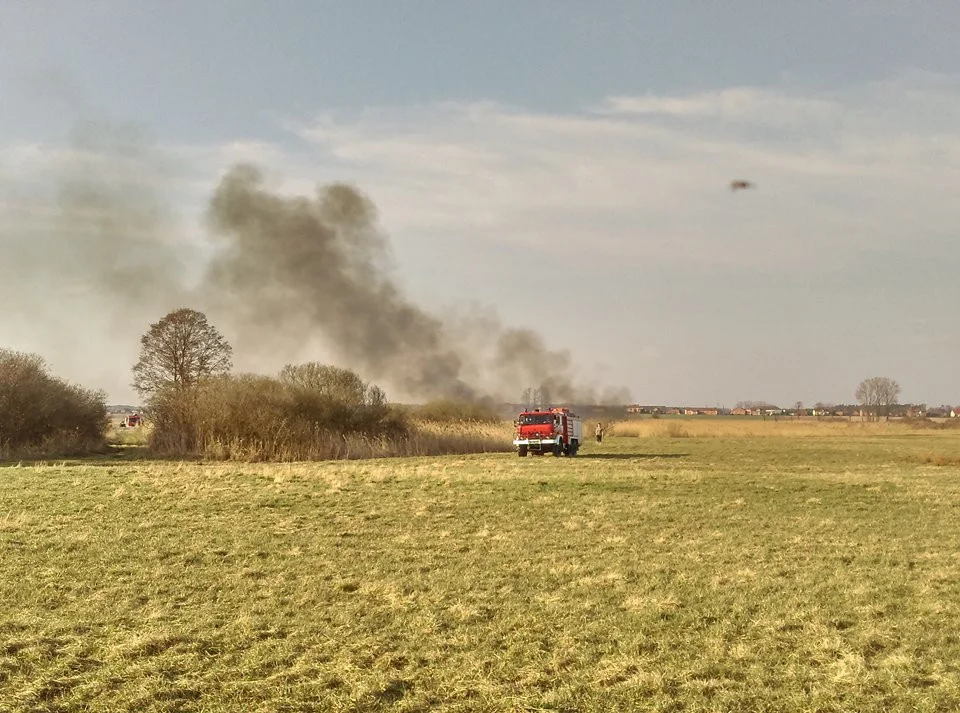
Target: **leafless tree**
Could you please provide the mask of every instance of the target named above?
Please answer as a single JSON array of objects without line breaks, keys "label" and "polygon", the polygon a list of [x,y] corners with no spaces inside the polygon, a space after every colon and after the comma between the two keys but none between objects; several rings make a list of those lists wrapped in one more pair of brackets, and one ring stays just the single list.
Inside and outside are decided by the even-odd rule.
[{"label": "leafless tree", "polygon": [[521,398],[526,408],[544,408],[549,407],[551,400],[551,393],[549,388],[545,383],[540,386],[535,388],[529,387],[523,390]]},{"label": "leafless tree", "polygon": [[900,392],[900,386],[892,379],[885,377],[872,377],[861,381],[855,393],[855,397],[874,421],[882,414],[889,417],[889,407],[897,402],[897,398]]},{"label": "leafless tree", "polygon": [[232,348],[216,328],[210,325],[204,314],[191,309],[182,308],[171,312],[150,327],[146,334],[141,337],[141,348],[139,360],[133,367],[134,378],[133,387],[143,396],[150,396],[165,387],[186,388],[202,378],[227,373],[231,367]]},{"label": "leafless tree", "polygon": [[348,369],[311,362],[302,364],[285,366],[280,373],[280,381],[286,385],[301,389],[342,404],[357,406],[383,406],[386,402],[385,394],[378,386],[365,383],[356,373]]},{"label": "leafless tree", "polygon": [[523,390],[521,397],[521,401],[525,408],[529,409],[533,406],[534,396],[534,390],[532,387],[528,387]]}]

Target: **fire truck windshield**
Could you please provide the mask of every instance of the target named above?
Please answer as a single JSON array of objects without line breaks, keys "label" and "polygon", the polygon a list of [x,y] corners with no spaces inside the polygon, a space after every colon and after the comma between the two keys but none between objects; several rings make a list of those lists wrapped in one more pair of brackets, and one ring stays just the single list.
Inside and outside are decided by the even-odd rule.
[{"label": "fire truck windshield", "polygon": [[519,421],[521,425],[531,425],[552,424],[554,419],[554,415],[547,413],[541,414],[524,414],[520,416]]}]

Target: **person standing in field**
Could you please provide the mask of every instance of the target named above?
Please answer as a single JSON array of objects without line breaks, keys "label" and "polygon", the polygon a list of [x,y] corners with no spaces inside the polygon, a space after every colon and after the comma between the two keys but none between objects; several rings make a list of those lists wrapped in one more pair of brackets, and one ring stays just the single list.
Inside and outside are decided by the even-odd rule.
[{"label": "person standing in field", "polygon": [[596,439],[598,444],[602,443],[604,432],[602,425],[602,423],[598,422],[595,432]]}]

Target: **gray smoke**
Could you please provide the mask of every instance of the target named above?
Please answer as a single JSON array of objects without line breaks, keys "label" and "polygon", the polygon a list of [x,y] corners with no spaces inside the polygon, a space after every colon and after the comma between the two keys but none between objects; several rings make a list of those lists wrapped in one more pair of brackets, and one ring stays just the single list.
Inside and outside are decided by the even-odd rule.
[{"label": "gray smoke", "polygon": [[504,383],[515,383],[518,374],[524,384],[531,385],[551,395],[551,401],[584,404],[625,404],[631,399],[626,387],[599,389],[580,380],[574,372],[571,357],[566,350],[554,351],[547,348],[539,334],[529,329],[503,329],[497,339],[494,364]]},{"label": "gray smoke", "polygon": [[[226,300],[235,314],[243,314],[243,331],[268,344],[280,334],[322,334],[344,363],[373,381],[387,381],[412,398],[472,400],[484,398],[516,399],[527,384],[548,390],[554,401],[597,403],[598,392],[577,385],[568,353],[548,350],[539,334],[528,329],[505,329],[494,319],[452,325],[412,303],[386,273],[387,245],[377,227],[374,204],[354,188],[341,183],[319,188],[315,197],[283,197],[264,189],[262,172],[249,165],[238,165],[224,176],[210,201],[209,221],[222,246],[212,265],[206,287],[216,299]],[[489,343],[491,350],[465,348],[465,341]],[[623,396],[623,390],[602,395],[607,398]],[[458,338],[456,334],[473,334],[471,341]]]},{"label": "gray smoke", "polygon": [[259,170],[243,164],[226,173],[210,202],[209,219],[224,245],[211,266],[208,289],[238,307],[244,316],[244,328],[265,334],[290,328],[320,331],[343,360],[369,379],[391,381],[407,394],[429,398],[448,397],[460,399],[476,399],[477,393],[461,379],[462,357],[446,342],[442,322],[412,304],[382,272],[385,245],[375,226],[376,214],[372,203],[349,186],[335,184],[319,190],[316,198],[285,198],[264,190]]},{"label": "gray smoke", "polygon": [[235,165],[220,179],[207,208],[208,235],[193,243],[183,240],[184,227],[173,220],[172,169],[148,148],[139,132],[88,123],[76,130],[70,149],[51,166],[51,174],[27,183],[10,180],[0,161],[0,183],[14,199],[0,206],[0,238],[10,259],[0,262],[0,295],[16,317],[0,330],[0,346],[29,347],[47,357],[65,376],[95,386],[126,387],[141,334],[167,311],[184,305],[204,310],[233,343],[238,362],[279,368],[284,363],[316,359],[310,349],[321,343],[340,364],[408,399],[516,400],[526,387],[545,388],[556,402],[626,402],[626,391],[599,392],[584,385],[566,352],[549,350],[535,331],[504,327],[495,316],[445,319],[414,304],[389,274],[389,247],[378,226],[375,205],[352,186],[336,184],[319,187],[314,196],[284,196],[266,189],[261,171],[249,165]]},{"label": "gray smoke", "polygon": [[133,127],[115,127],[88,120],[75,125],[68,146],[33,148],[42,160],[27,161],[28,173],[19,168],[14,153],[7,166],[0,154],[0,235],[3,257],[0,261],[0,301],[5,306],[0,336],[1,344],[40,353],[58,374],[96,388],[103,387],[125,392],[138,346],[137,341],[145,326],[184,299],[176,242],[181,231],[171,218],[175,214],[165,202],[163,188],[168,182],[161,158],[151,153],[140,131]]},{"label": "gray smoke", "polygon": [[61,180],[57,196],[58,204],[56,234],[66,239],[57,240],[57,258],[68,268],[60,271],[58,278],[83,282],[95,294],[118,300],[122,309],[110,310],[121,329],[125,329],[131,315],[153,314],[184,296],[183,267],[176,251],[177,226],[171,217],[175,213],[163,199],[161,188],[167,181],[159,157],[149,155],[144,139],[135,127],[120,130],[89,122],[76,127],[71,144],[71,156]]}]

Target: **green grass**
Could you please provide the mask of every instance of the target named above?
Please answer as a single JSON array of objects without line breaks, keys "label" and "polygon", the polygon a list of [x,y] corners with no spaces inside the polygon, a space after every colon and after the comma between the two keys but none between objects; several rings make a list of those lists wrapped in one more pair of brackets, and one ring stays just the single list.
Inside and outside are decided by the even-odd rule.
[{"label": "green grass", "polygon": [[0,711],[612,711],[955,711],[960,700],[960,433],[906,433],[844,438],[615,438],[586,446],[578,459],[520,458],[509,454],[298,464],[182,464],[116,459],[0,467]]}]

